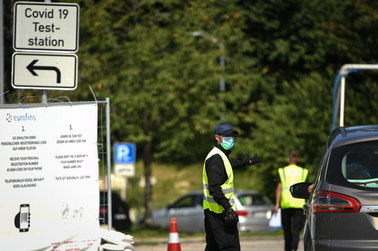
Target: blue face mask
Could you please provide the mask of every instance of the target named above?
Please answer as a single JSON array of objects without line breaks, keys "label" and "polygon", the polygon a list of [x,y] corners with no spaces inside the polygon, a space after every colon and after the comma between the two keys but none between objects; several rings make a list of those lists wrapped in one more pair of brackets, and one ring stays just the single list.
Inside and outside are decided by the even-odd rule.
[{"label": "blue face mask", "polygon": [[233,137],[222,137],[222,141],[221,145],[225,150],[229,150],[233,148],[235,141]]}]

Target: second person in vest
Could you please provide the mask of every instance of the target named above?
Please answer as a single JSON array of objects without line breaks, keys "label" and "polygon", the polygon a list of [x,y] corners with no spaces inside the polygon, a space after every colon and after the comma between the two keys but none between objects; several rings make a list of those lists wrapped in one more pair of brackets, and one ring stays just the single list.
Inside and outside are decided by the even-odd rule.
[{"label": "second person in vest", "polygon": [[292,197],[290,190],[290,186],[297,183],[305,182],[307,178],[308,170],[297,165],[299,161],[299,157],[297,152],[290,152],[288,158],[288,164],[290,165],[278,169],[279,179],[276,189],[276,203],[274,211],[276,211],[281,207],[281,221],[284,233],[285,247],[285,251],[296,251],[298,247],[299,237],[305,222],[305,216],[303,212],[303,205],[305,204],[305,200]]},{"label": "second person in vest", "polygon": [[215,138],[215,146],[208,154],[205,160],[203,170],[203,179],[204,199],[203,203],[205,218],[206,246],[206,251],[240,251],[240,243],[237,225],[238,221],[238,216],[235,211],[234,196],[234,182],[233,169],[262,162],[255,156],[252,158],[242,158],[240,159],[228,158],[235,143],[235,139],[238,133],[229,123],[223,122],[217,125],[214,130]]}]

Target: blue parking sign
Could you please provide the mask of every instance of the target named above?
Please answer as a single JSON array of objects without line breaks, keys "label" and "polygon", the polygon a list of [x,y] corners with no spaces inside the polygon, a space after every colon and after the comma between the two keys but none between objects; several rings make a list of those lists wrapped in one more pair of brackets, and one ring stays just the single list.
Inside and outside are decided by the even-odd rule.
[{"label": "blue parking sign", "polygon": [[135,163],[136,155],[136,148],[134,143],[115,143],[114,146],[114,163],[119,164],[131,164]]}]

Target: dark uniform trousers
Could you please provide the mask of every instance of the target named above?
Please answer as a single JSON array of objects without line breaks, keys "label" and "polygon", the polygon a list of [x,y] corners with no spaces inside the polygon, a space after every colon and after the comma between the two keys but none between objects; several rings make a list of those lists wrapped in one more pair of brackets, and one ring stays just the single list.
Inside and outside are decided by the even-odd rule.
[{"label": "dark uniform trousers", "polygon": [[237,225],[233,227],[225,227],[224,220],[224,214],[217,214],[210,211],[206,209],[205,211],[205,217],[204,221],[206,236],[206,241],[207,245],[206,246],[205,251],[240,251],[240,246],[239,235]]},{"label": "dark uniform trousers", "polygon": [[305,222],[305,216],[303,212],[303,209],[297,208],[289,208],[285,209],[281,209],[281,220],[284,232],[285,246],[285,251],[288,251],[297,250],[300,236],[300,233],[304,226]]}]

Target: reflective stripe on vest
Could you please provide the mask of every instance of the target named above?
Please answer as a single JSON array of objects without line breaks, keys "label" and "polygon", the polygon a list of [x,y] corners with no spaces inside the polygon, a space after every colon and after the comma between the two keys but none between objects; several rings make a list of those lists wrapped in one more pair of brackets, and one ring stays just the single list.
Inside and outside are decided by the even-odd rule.
[{"label": "reflective stripe on vest", "polygon": [[302,208],[305,202],[305,200],[292,197],[291,193],[290,192],[290,186],[297,183],[304,182],[305,182],[307,177],[308,171],[307,169],[294,165],[290,165],[283,168],[279,168],[278,171],[280,178],[282,187],[281,189],[281,193],[280,204],[281,208]]},{"label": "reflective stripe on vest", "polygon": [[[221,150],[216,147],[214,147],[209,153],[206,158],[205,161],[211,157],[217,154],[221,156],[224,165],[228,178],[225,183],[221,185],[222,191],[235,211],[234,195],[233,176],[233,172],[231,164],[229,160],[225,154]],[[208,185],[208,179],[205,165],[204,163],[203,170],[203,187],[204,193],[203,208],[208,209],[213,212],[218,213],[222,213],[224,210],[224,208],[218,204],[216,202],[209,192]]]}]

